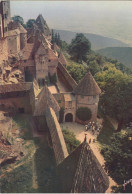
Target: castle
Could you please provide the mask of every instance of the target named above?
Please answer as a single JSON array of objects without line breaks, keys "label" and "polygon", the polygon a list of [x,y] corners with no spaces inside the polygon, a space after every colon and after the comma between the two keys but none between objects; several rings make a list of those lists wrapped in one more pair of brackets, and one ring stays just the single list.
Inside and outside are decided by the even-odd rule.
[{"label": "castle", "polygon": [[[63,187],[63,192],[103,192],[109,187],[108,179],[86,141],[86,138],[84,141],[72,154],[68,155],[67,149],[65,143],[58,120],[59,120],[59,112],[62,107],[64,110],[63,122],[78,122],[84,124],[86,124],[78,119],[75,113],[79,107],[88,107],[92,113],[91,121],[96,121],[97,116],[99,96],[101,92],[99,87],[90,72],[88,72],[78,85],[73,78],[72,78],[66,69],[67,62],[62,52],[58,52],[58,46],[51,43],[51,32],[47,24],[42,15],[39,15],[31,28],[26,30],[19,22],[11,21],[10,14],[10,0],[2,0],[0,3],[0,80],[0,109],[9,115],[20,113],[32,114],[36,128],[39,131],[47,132],[51,140],[56,159],[57,167]],[[63,169],[68,176],[65,177],[61,174]],[[69,184],[68,185],[64,183],[65,181]]]},{"label": "castle", "polygon": [[[71,121],[76,122],[81,122],[76,116],[76,110],[80,107],[86,107],[90,108],[92,112],[92,116],[91,120],[96,122],[97,115],[99,96],[101,92],[98,86],[90,72],[86,74],[82,81],[77,85],[77,84],[67,71],[65,67],[66,67],[67,62],[62,52],[58,55],[58,46],[54,44],[53,46],[51,43],[51,32],[46,22],[41,15],[38,16],[32,28],[26,30],[19,22],[11,21],[10,16],[10,1],[1,1],[1,34],[0,46],[1,50],[0,55],[0,63],[2,64],[7,60],[11,61],[15,58],[17,58],[16,68],[22,72],[24,82],[32,82],[35,78],[39,85],[39,86],[43,86],[46,82],[51,93],[55,98],[61,108],[64,108],[64,122]],[[55,84],[51,82],[54,77],[54,80],[56,75],[58,79]],[[47,82],[51,79],[50,83]]]}]

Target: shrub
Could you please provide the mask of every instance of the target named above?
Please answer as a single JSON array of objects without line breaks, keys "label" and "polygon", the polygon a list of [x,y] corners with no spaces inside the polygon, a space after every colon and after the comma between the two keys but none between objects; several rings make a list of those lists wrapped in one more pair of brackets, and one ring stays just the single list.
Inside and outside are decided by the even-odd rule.
[{"label": "shrub", "polygon": [[76,115],[78,118],[79,119],[83,121],[86,121],[91,119],[92,115],[92,113],[90,109],[86,107],[81,107],[77,109],[76,114]]}]

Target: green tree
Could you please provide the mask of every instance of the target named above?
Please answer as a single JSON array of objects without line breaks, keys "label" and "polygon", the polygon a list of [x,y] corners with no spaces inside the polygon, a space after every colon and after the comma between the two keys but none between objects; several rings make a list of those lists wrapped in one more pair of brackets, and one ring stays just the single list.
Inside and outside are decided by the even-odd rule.
[{"label": "green tree", "polygon": [[18,22],[23,26],[25,27],[24,20],[21,16],[17,15],[16,15],[12,17],[12,20]]},{"label": "green tree", "polygon": [[66,143],[67,149],[69,154],[76,148],[79,146],[80,142],[80,141],[76,139],[75,135],[72,131],[71,133],[66,127],[66,129],[62,129],[62,134],[63,132],[64,139]]},{"label": "green tree", "polygon": [[95,75],[98,71],[99,72],[101,68],[100,67],[98,63],[97,63],[95,59],[94,61],[91,61],[88,65],[88,67],[89,71],[93,74],[91,75]]},{"label": "green tree", "polygon": [[55,43],[57,44],[57,33],[55,33],[54,38]]},{"label": "green tree", "polygon": [[61,46],[60,34],[58,32],[57,37],[57,42],[58,46],[62,47]]},{"label": "green tree", "polygon": [[102,90],[102,94],[100,99],[100,103],[103,110],[104,114],[108,115],[111,117],[112,117],[118,121],[118,126],[117,130],[119,130],[120,131],[124,124],[128,122],[132,119],[132,99],[131,101],[132,93],[132,76],[126,75],[128,74],[124,74],[119,70],[118,70],[113,66],[111,64],[110,68],[109,66],[105,66],[103,71],[96,74],[95,79],[96,77],[96,80],[99,84]]},{"label": "green tree", "polygon": [[83,121],[86,121],[91,119],[92,115],[92,113],[90,109],[86,107],[81,107],[77,109],[76,114],[79,119]]},{"label": "green tree", "polygon": [[69,65],[68,64],[67,69],[68,71],[74,80],[78,83],[79,83],[86,73],[88,68],[89,67],[79,64],[73,63]]},{"label": "green tree", "polygon": [[[126,130],[122,130],[121,132],[115,133],[114,134],[111,138],[111,141],[110,146],[104,147],[101,152],[102,152],[103,155],[105,160],[105,168],[110,176],[121,186],[117,187],[114,187],[113,190],[123,192],[123,186],[124,180],[128,180],[132,178],[131,176],[132,174],[132,133],[132,127]],[[127,186],[125,192],[132,192],[132,187],[129,187],[130,185],[130,183],[128,187]]]},{"label": "green tree", "polygon": [[52,44],[55,43],[55,36],[53,28],[52,31],[52,35],[51,42]]},{"label": "green tree", "polygon": [[87,53],[89,53],[91,49],[91,44],[87,38],[81,33],[79,34],[77,34],[75,38],[74,38],[69,46],[69,52],[75,61],[83,63],[82,62],[85,57],[86,57]]},{"label": "green tree", "polygon": [[35,22],[35,19],[29,19],[26,23],[26,27],[29,28],[31,28]]}]

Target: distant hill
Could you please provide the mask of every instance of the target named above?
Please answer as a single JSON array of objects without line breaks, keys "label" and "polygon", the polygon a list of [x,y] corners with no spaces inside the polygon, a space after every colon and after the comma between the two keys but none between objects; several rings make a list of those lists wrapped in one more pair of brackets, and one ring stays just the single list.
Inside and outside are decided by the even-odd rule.
[{"label": "distant hill", "polygon": [[[87,33],[83,33],[91,43],[92,44],[92,48],[93,50],[97,50],[108,47],[127,47],[128,45],[118,40],[106,37],[101,36],[99,35]],[[53,31],[59,33],[62,40],[68,42],[66,43],[70,43],[73,38],[75,37],[76,33],[76,32],[67,31],[63,30],[55,30]]]},{"label": "distant hill", "polygon": [[119,61],[125,65],[129,67],[132,67],[132,47],[121,47],[123,48],[119,47],[112,47],[108,48],[102,49],[95,51],[98,53],[109,58],[117,59]]}]

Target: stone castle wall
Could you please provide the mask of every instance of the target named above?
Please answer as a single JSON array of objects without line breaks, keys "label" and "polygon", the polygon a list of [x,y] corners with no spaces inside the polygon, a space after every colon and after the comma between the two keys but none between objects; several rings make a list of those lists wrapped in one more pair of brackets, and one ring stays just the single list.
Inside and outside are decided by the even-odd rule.
[{"label": "stone castle wall", "polygon": [[16,34],[18,35],[9,36],[8,39],[8,53],[11,54],[18,54],[16,53],[20,52],[20,34]]},{"label": "stone castle wall", "polygon": [[56,72],[56,68],[57,64],[56,66],[52,65],[54,66],[48,66],[48,72],[52,77]]},{"label": "stone castle wall", "polygon": [[33,108],[31,103],[30,105],[30,97],[28,96],[24,96],[26,97],[19,97],[0,99],[0,109],[3,109],[8,111],[12,113],[16,113],[19,112],[19,108],[24,108],[24,112],[30,114],[33,112],[32,108]]},{"label": "stone castle wall", "polygon": [[48,108],[46,112],[46,116],[47,126],[48,126],[52,141],[53,148],[56,160],[57,165],[63,161],[68,155],[68,153],[65,142],[62,132],[62,131],[59,124],[55,113],[52,108]]},{"label": "stone castle wall", "polygon": [[67,120],[65,118],[68,113],[71,113],[73,117],[73,122],[75,122],[76,114],[76,101],[66,101],[65,104],[64,117],[64,122]]},{"label": "stone castle wall", "polygon": [[0,64],[1,64],[3,60],[8,60],[8,47],[7,38],[3,38],[5,39],[0,39]]}]

